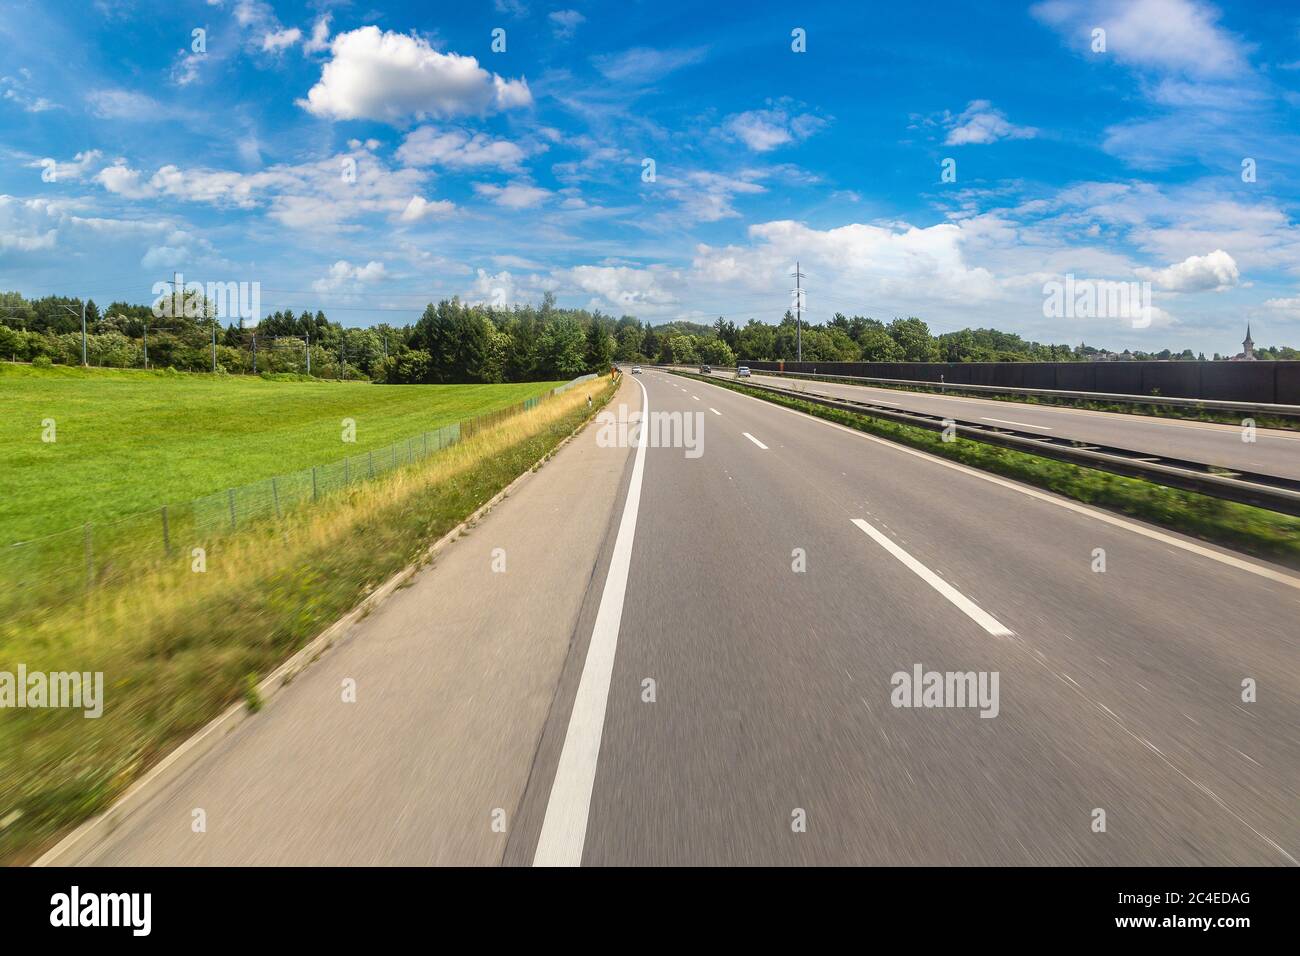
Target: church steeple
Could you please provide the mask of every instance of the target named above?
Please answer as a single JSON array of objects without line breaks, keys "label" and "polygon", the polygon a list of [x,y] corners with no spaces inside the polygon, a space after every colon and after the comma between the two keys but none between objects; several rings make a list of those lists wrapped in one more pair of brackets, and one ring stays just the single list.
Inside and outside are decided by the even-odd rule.
[{"label": "church steeple", "polygon": [[1253,341],[1250,332],[1250,326],[1248,322],[1247,335],[1243,342],[1243,352],[1241,357],[1246,360],[1251,360],[1255,358],[1253,354]]}]

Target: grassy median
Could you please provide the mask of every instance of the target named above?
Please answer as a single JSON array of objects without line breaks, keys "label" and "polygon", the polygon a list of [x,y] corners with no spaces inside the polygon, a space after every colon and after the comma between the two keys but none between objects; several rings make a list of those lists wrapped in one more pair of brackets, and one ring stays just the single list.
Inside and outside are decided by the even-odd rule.
[{"label": "grassy median", "polygon": [[101,810],[170,749],[244,695],[251,679],[269,672],[399,570],[418,560],[431,544],[550,453],[611,398],[615,387],[607,376],[568,390],[419,462],[258,527],[209,541],[204,571],[170,562],[143,569],[121,586],[92,590],[78,603],[0,621],[0,671],[16,672],[19,662],[31,673],[57,671],[103,672],[105,701],[102,716],[91,720],[70,709],[6,709],[0,712],[0,863],[27,863],[63,832]]},{"label": "grassy median", "polygon": [[702,380],[931,453],[944,458],[1050,490],[1081,502],[1101,506],[1186,534],[1300,569],[1300,518],[1093,469],[959,437],[949,443],[927,429],[831,408],[728,381],[710,378]]}]

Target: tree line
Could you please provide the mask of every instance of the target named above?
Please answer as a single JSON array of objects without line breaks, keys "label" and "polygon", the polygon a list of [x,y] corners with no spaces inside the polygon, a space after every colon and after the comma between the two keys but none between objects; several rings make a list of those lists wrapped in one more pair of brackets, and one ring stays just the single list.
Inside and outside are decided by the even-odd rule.
[{"label": "tree line", "polygon": [[[656,326],[628,314],[616,319],[599,311],[559,307],[549,292],[539,305],[521,304],[506,308],[464,303],[456,298],[429,304],[414,323],[353,328],[329,320],[323,311],[276,311],[251,328],[221,323],[212,304],[198,299],[196,308],[176,307],[159,319],[151,306],[114,302],[104,309],[86,301],[87,359],[92,366],[213,371],[214,349],[218,373],[308,373],[316,377],[366,379],[390,384],[498,382],[561,380],[607,369],[612,363],[647,362],[728,366],[745,361],[795,360],[801,344],[805,362],[1062,362],[1119,359],[1205,360],[1191,352],[1110,352],[1087,344],[1041,343],[993,329],[967,329],[935,335],[920,317],[895,318],[888,322],[836,313],[826,324],[799,324],[789,312],[775,325],[751,319],[743,327],[721,316],[710,325],[680,320]],[[10,291],[0,294],[0,358],[74,365],[81,362],[81,299],[54,296],[30,300]],[[1258,358],[1300,358],[1297,349],[1257,348]]]}]

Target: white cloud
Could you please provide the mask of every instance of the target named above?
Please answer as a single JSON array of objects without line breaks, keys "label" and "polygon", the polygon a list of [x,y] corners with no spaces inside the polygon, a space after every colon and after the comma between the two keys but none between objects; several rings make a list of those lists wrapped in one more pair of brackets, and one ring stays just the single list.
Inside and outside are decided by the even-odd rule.
[{"label": "white cloud", "polygon": [[521,148],[508,140],[492,138],[482,133],[471,133],[458,129],[442,131],[434,127],[426,126],[416,129],[407,136],[396,154],[398,160],[407,166],[420,166],[439,165],[456,169],[492,167],[507,170],[517,169],[526,155]]},{"label": "white cloud", "polygon": [[1154,283],[1167,291],[1178,292],[1221,291],[1239,284],[1240,276],[1238,265],[1231,255],[1219,248],[1204,256],[1190,256],[1181,262],[1175,263],[1166,268],[1157,270],[1142,268],[1135,270],[1139,277]]},{"label": "white cloud", "polygon": [[379,30],[374,25],[337,35],[331,43],[331,58],[323,67],[321,77],[299,104],[316,116],[337,120],[369,119],[398,124],[412,117],[419,118],[476,115],[529,105],[533,101],[525,80],[506,80],[482,68],[474,57],[435,51],[424,38]]},{"label": "white cloud", "polygon": [[[55,161],[54,170],[54,181],[59,182],[81,180],[90,172],[91,168],[98,165],[102,155],[101,150],[86,150],[76,154],[74,159],[69,161]],[[43,159],[27,163],[28,168],[39,168],[43,170],[49,167],[50,159]]]},{"label": "white cloud", "polygon": [[327,276],[312,283],[313,290],[321,293],[345,290],[357,291],[366,284],[374,283],[387,278],[386,266],[381,262],[372,260],[364,266],[355,266],[345,260],[338,260],[330,268]]},{"label": "white cloud", "polygon": [[313,25],[311,36],[304,43],[302,49],[304,54],[312,54],[322,52],[329,48],[329,30],[332,14],[326,13],[318,18]]},{"label": "white cloud", "polygon": [[988,100],[976,100],[970,102],[965,110],[958,116],[949,116],[944,123],[950,128],[945,143],[949,145],[988,144],[1001,139],[1020,139],[1033,138],[1037,133],[1036,129],[1029,127],[1019,127],[1009,122],[1004,113],[994,108]]},{"label": "white cloud", "polygon": [[170,75],[173,83],[179,86],[186,86],[198,80],[200,73],[200,67],[207,57],[207,53],[198,53],[183,49],[178,51],[176,60],[173,64]]},{"label": "white cloud", "polygon": [[427,219],[444,218],[454,212],[456,207],[453,202],[445,200],[428,201],[418,195],[412,197],[398,219],[403,222],[415,222]]},{"label": "white cloud", "polygon": [[1246,56],[1241,42],[1218,25],[1219,12],[1209,5],[1191,0],[1100,0],[1093,2],[1078,0],[1049,0],[1030,9],[1032,15],[1055,29],[1082,51],[1091,54],[1092,30],[1099,27],[1106,31],[1106,55],[1137,69],[1179,73],[1202,77],[1230,77],[1246,70]]},{"label": "white cloud", "polygon": [[104,167],[95,178],[109,191],[129,199],[142,199],[151,198],[157,194],[157,190],[143,179],[140,171],[129,168],[123,159],[118,159],[113,166]]},{"label": "white cloud", "polygon": [[21,79],[10,76],[0,77],[0,87],[3,91],[2,98],[17,105],[27,112],[36,113],[44,112],[59,108],[59,105],[47,99],[32,92],[28,89],[26,81],[30,79],[30,72],[25,69],[20,69]]},{"label": "white cloud", "polygon": [[666,197],[680,204],[682,214],[688,221],[709,222],[740,216],[731,203],[733,196],[759,194],[766,191],[765,187],[754,181],[760,174],[756,171],[749,171],[733,176],[705,171],[691,171],[681,177],[659,176],[659,183]]},{"label": "white cloud", "polygon": [[302,36],[301,29],[295,27],[267,32],[262,39],[261,48],[262,52],[278,53],[298,43]]},{"label": "white cloud", "polygon": [[577,29],[586,19],[579,11],[571,9],[554,11],[549,14],[549,19],[552,25],[552,30],[555,37],[566,40],[573,37]]},{"label": "white cloud", "polygon": [[663,283],[670,278],[665,270],[655,270],[623,266],[599,266],[583,265],[568,270],[561,276],[579,289],[594,296],[592,305],[620,313],[655,312],[676,305],[677,299]]},{"label": "white cloud", "polygon": [[505,186],[483,183],[474,183],[474,190],[480,195],[493,201],[498,205],[510,209],[523,209],[536,207],[546,201],[551,195],[550,191],[519,181],[513,181]]},{"label": "white cloud", "polygon": [[593,63],[606,78],[614,82],[636,84],[652,82],[676,70],[702,61],[708,52],[707,47],[701,47],[661,50],[642,47],[630,49],[618,54],[610,54],[593,57]]},{"label": "white cloud", "polygon": [[163,110],[159,103],[145,94],[119,89],[104,89],[90,92],[87,97],[93,111],[98,117],[106,119],[145,120],[162,118]]},{"label": "white cloud", "polygon": [[765,152],[809,137],[825,126],[825,121],[811,114],[793,115],[784,108],[749,111],[734,115],[724,121],[723,128],[755,152]]}]

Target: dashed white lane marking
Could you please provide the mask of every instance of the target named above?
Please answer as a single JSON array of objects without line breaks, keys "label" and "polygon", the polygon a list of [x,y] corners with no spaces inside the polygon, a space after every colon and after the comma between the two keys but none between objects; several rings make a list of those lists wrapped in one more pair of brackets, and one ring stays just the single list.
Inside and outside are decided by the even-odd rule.
[{"label": "dashed white lane marking", "polygon": [[699,397],[695,395],[692,395],[692,398],[697,401],[700,401]]},{"label": "dashed white lane marking", "polygon": [[761,449],[767,450],[769,446],[767,446],[756,438],[751,434],[747,432],[743,432],[742,434]]},{"label": "dashed white lane marking", "polygon": [[950,602],[993,636],[1002,637],[1012,636],[1013,632],[971,601],[888,537],[863,519],[852,519],[853,523]]},{"label": "dashed white lane marking", "polygon": [[1182,540],[1154,529],[1141,526],[1124,519],[1019,483],[957,463],[830,421],[748,395],[740,394],[741,397],[855,437],[972,477],[1136,534],[1161,543],[1299,590],[1300,577],[1276,568],[1258,564],[1187,541]]},{"label": "dashed white lane marking", "polygon": [[1036,425],[1001,419],[988,417],[981,417],[982,420],[1011,425],[1019,427],[1043,430],[1053,430],[1048,426]]},{"label": "dashed white lane marking", "polygon": [[[641,429],[630,483],[594,626],[533,861],[534,866],[581,866],[593,789],[632,554],[646,455],[646,430]],[[648,396],[642,384],[643,421],[649,416]]]},{"label": "dashed white lane marking", "polygon": [[710,409],[709,409],[713,414],[721,416],[721,413],[715,408],[710,407]]}]

